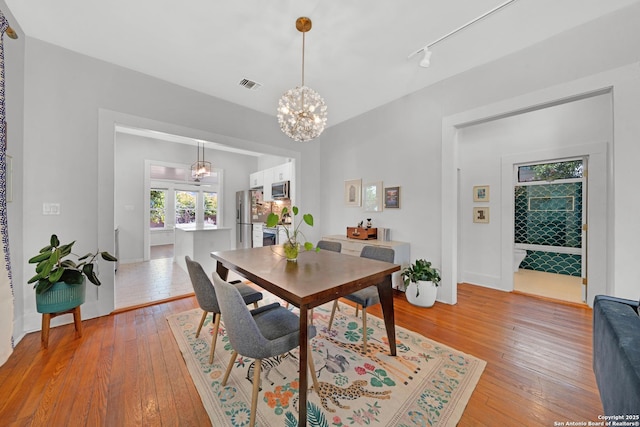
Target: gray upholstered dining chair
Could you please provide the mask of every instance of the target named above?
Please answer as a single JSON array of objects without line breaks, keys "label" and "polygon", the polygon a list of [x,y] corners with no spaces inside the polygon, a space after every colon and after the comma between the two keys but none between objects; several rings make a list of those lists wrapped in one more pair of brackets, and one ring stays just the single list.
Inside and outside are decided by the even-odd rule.
[{"label": "gray upholstered dining chair", "polygon": [[[377,286],[371,286],[342,297],[356,303],[356,318],[358,314],[358,308],[362,306],[363,351],[365,354],[367,351],[367,327],[366,310],[367,308],[380,302]],[[364,246],[360,256],[366,258],[393,263],[394,259],[394,249],[371,246]],[[333,305],[328,328],[330,331],[336,310],[338,306],[338,300],[336,299]]]},{"label": "gray upholstered dining chair", "polygon": [[[213,362],[220,320],[220,309],[213,285],[201,265],[197,262],[192,260],[189,256],[185,256],[185,260],[192,285],[199,305],[203,312],[196,334],[197,339],[207,316],[209,312],[213,313],[213,334],[209,362],[211,365]],[[245,284],[238,282],[234,283],[241,295],[245,304],[253,304],[255,308],[259,308],[257,302],[263,298],[262,293]]]},{"label": "gray upholstered dining chair", "polygon": [[339,242],[329,241],[325,240],[321,240],[317,243],[316,247],[321,249],[322,250],[327,250],[337,252],[341,252],[341,243]]},{"label": "gray upholstered dining chair", "polygon": [[[213,273],[213,280],[225,326],[233,352],[221,385],[225,386],[235,361],[239,355],[255,359],[250,420],[249,426],[255,426],[257,402],[260,384],[260,376],[262,359],[273,357],[286,353],[299,346],[299,317],[295,314],[276,302],[250,311],[244,302],[237,288],[221,279],[217,273]],[[308,364],[316,393],[319,390],[310,346],[308,346]],[[317,334],[314,325],[308,325],[308,339],[312,338]]]}]

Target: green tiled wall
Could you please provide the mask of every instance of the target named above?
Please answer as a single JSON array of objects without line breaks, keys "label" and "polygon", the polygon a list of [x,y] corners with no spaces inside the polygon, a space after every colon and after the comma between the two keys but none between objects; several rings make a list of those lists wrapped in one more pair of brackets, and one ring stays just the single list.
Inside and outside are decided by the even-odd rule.
[{"label": "green tiled wall", "polygon": [[581,255],[559,253],[527,250],[527,255],[519,267],[531,270],[581,277]]},{"label": "green tiled wall", "polygon": [[[520,243],[575,248],[581,248],[582,210],[582,183],[560,183],[543,185],[519,186],[515,187],[515,243]],[[581,256],[577,255],[537,251],[529,251],[520,268],[577,276],[581,276]]]}]

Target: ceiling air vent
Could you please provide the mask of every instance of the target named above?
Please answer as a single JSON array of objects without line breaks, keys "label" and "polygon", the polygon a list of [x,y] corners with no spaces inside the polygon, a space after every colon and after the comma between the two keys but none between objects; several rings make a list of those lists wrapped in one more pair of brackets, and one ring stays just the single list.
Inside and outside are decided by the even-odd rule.
[{"label": "ceiling air vent", "polygon": [[243,87],[251,90],[255,90],[259,89],[262,85],[259,83],[246,79],[242,79],[239,83],[239,85]]}]

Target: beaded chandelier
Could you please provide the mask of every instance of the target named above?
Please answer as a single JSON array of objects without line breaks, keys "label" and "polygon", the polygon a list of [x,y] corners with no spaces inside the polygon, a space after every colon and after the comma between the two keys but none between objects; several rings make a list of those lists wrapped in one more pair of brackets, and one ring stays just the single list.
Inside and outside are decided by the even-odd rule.
[{"label": "beaded chandelier", "polygon": [[327,108],[323,99],[318,93],[304,84],[304,63],[305,41],[305,33],[311,29],[312,23],[310,19],[306,17],[299,17],[296,22],[296,28],[303,34],[302,57],[302,82],[301,86],[291,89],[284,93],[279,101],[277,113],[278,121],[281,129],[284,133],[295,141],[302,142],[311,140],[319,136],[323,131],[325,127],[327,119]]}]

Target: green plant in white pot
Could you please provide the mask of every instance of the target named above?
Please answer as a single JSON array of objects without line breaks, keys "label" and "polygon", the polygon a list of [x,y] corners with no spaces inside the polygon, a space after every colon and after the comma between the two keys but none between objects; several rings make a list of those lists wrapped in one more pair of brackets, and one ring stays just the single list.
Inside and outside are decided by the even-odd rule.
[{"label": "green plant in white pot", "polygon": [[[306,241],[306,238],[300,229],[300,226],[304,223],[310,226],[313,226],[314,220],[312,215],[308,213],[302,216],[303,221],[298,221],[297,225],[294,217],[298,216],[299,210],[297,206],[292,206],[291,211],[293,214],[293,222],[290,227],[285,225],[286,241],[282,243],[287,261],[296,261],[299,252],[302,246],[306,250],[314,250],[314,245],[310,242]],[[289,215],[289,211],[285,206],[279,215],[275,213],[270,213],[267,218],[266,227],[273,227],[283,223],[285,218]],[[301,239],[305,239],[305,243],[301,243]]]},{"label": "green plant in white pot", "polygon": [[417,259],[414,263],[404,269],[401,273],[403,279],[406,297],[408,301],[412,304],[423,307],[431,307],[435,302],[438,287],[441,279],[439,270],[432,266],[431,262],[421,259]]},{"label": "green plant in white pot", "polygon": [[72,250],[75,241],[61,245],[57,235],[53,234],[50,239],[50,244],[41,249],[39,253],[27,261],[36,265],[36,274],[27,283],[35,283],[37,310],[41,313],[52,313],[64,311],[84,303],[85,278],[95,285],[100,286],[95,263],[98,256],[107,261],[113,262],[117,261],[116,257],[105,251],[98,251],[78,257],[76,262],[65,257],[73,255]]}]

